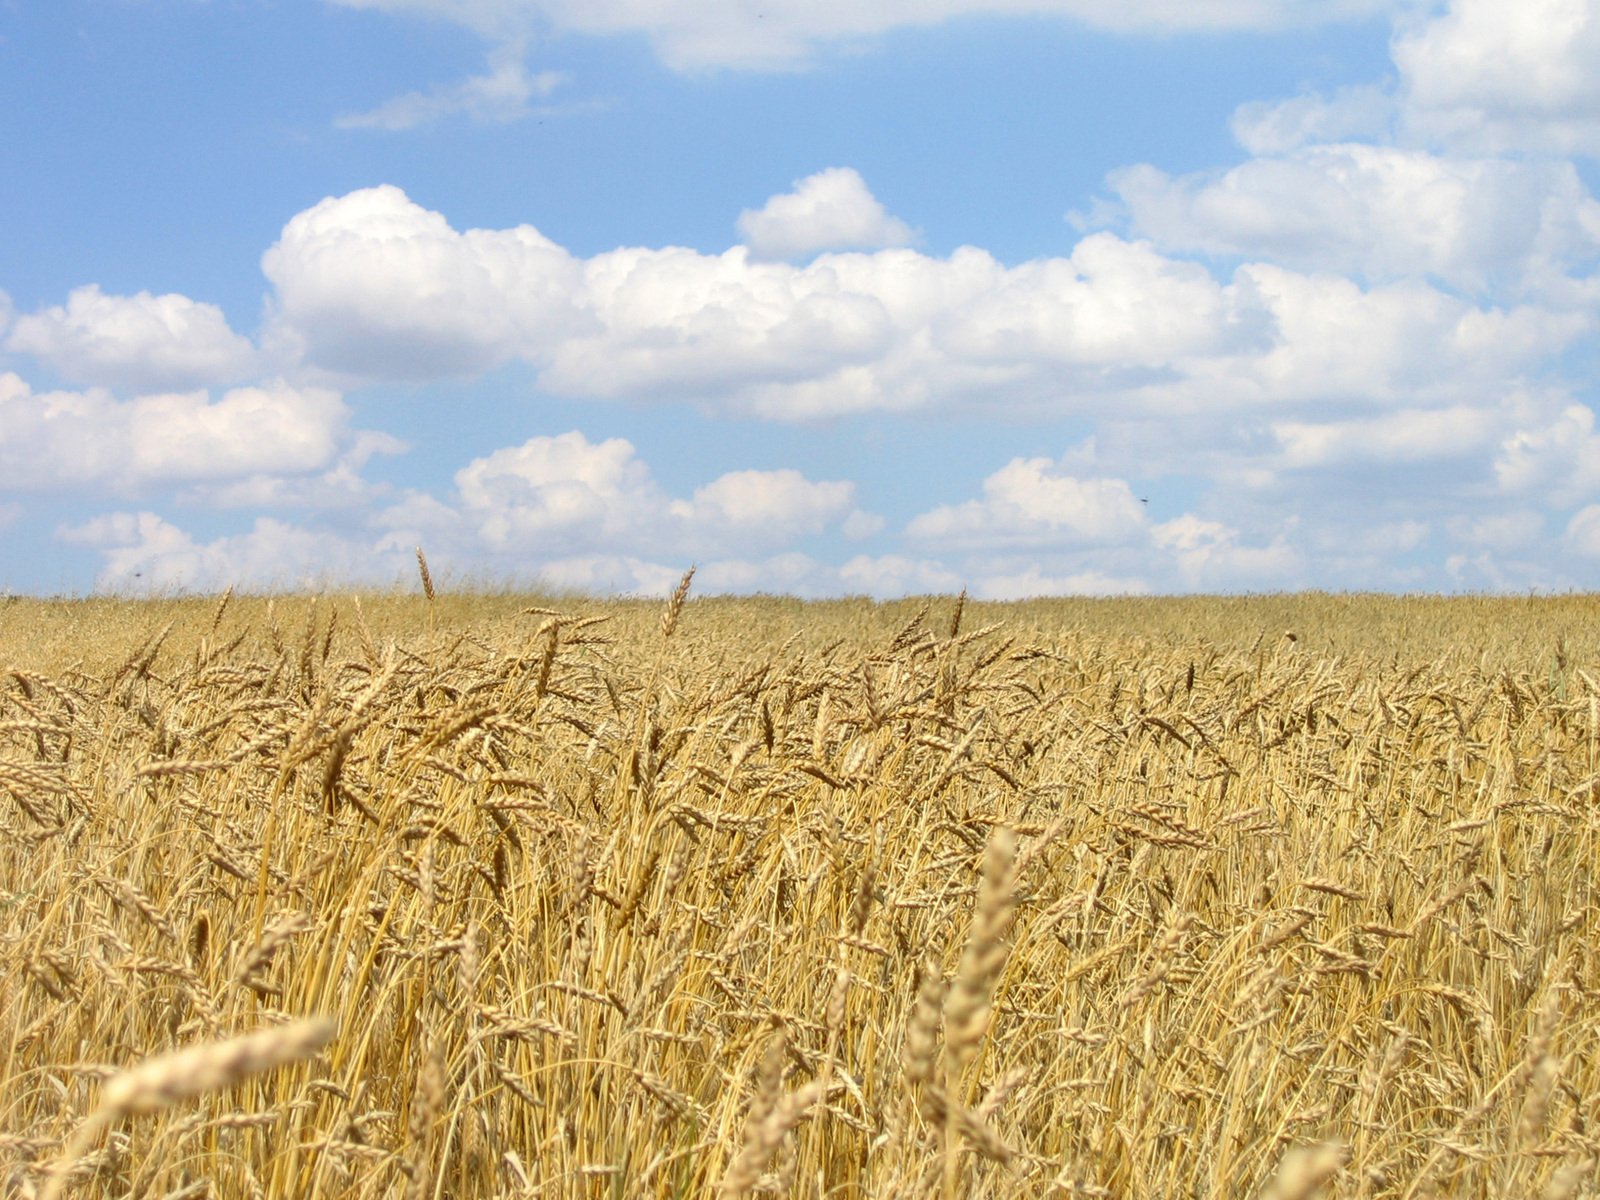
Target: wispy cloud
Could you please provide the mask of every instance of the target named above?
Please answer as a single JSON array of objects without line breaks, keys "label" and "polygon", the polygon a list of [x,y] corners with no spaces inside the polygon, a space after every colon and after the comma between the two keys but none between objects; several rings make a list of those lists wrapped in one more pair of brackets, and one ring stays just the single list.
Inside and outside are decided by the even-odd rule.
[{"label": "wispy cloud", "polygon": [[525,60],[525,46],[518,41],[496,47],[489,55],[487,72],[450,85],[410,92],[388,100],[368,111],[339,117],[334,123],[338,128],[404,131],[454,117],[464,117],[483,124],[502,124],[521,120],[536,111],[533,102],[546,99],[569,78],[559,71],[530,72]]}]

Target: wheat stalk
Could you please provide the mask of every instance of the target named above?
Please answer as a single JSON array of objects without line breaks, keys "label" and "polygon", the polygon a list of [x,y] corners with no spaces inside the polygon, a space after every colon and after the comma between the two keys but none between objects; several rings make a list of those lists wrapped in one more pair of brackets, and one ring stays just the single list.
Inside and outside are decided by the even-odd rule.
[{"label": "wheat stalk", "polygon": [[69,1169],[106,1126],[125,1117],[153,1113],[195,1097],[234,1085],[244,1079],[312,1056],[333,1040],[338,1028],[330,1018],[313,1018],[223,1041],[206,1043],[152,1058],[112,1077],[101,1090],[98,1106],[68,1140],[41,1194],[41,1200],[55,1200]]}]

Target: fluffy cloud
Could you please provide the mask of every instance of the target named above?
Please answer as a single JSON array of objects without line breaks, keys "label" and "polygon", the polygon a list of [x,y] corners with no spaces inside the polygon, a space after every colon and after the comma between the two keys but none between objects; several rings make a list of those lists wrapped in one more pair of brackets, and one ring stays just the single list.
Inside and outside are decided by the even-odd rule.
[{"label": "fluffy cloud", "polygon": [[419,379],[478,373],[570,333],[580,320],[573,301],[581,296],[583,270],[571,257],[528,225],[501,231],[454,231],[441,215],[414,204],[400,189],[386,185],[327,199],[294,217],[262,259],[262,269],[274,286],[274,315],[267,334],[272,343],[325,369],[375,379]]},{"label": "fluffy cloud", "polygon": [[841,481],[813,482],[794,470],[728,472],[681,499],[666,494],[628,440],[615,438],[596,443],[575,431],[556,436],[541,436],[476,459],[455,474],[455,496],[445,503],[413,496],[388,510],[379,520],[396,532],[395,540],[445,541],[459,556],[485,555],[505,564],[566,560],[611,563],[648,557],[704,561],[717,556],[772,548],[824,532],[853,514],[855,485]]},{"label": "fluffy cloud", "polygon": [[889,215],[853,168],[831,168],[797,181],[793,191],[771,197],[761,209],[743,211],[736,225],[755,257],[767,259],[798,259],[831,249],[874,249],[906,245],[916,237],[913,230],[902,221]]},{"label": "fluffy cloud", "polygon": [[1277,464],[1292,470],[1324,469],[1362,465],[1394,465],[1460,458],[1479,453],[1492,444],[1497,425],[1493,412],[1462,406],[1435,409],[1408,410],[1346,421],[1276,422],[1271,429],[1282,450]]},{"label": "fluffy cloud", "polygon": [[933,25],[953,18],[983,16],[1056,17],[1102,28],[1131,32],[1262,29],[1360,18],[1398,6],[1397,0],[1206,0],[1134,0],[1112,5],[1093,0],[820,0],[769,0],[758,6],[688,0],[662,0],[646,5],[633,0],[330,0],[347,7],[440,17],[462,24],[493,40],[512,40],[543,28],[601,36],[643,34],[668,66],[678,70],[735,69],[792,69],[806,65],[820,48],[883,34],[897,28]]},{"label": "fluffy cloud", "polygon": [[519,446],[501,449],[464,467],[454,476],[462,510],[488,545],[496,549],[535,548],[550,554],[572,554],[581,548],[627,540],[646,521],[653,524],[666,502],[645,464],[636,458],[633,445],[619,438],[592,445],[581,433],[572,432],[555,437],[536,437]]},{"label": "fluffy cloud", "polygon": [[[308,366],[373,378],[441,378],[520,359],[534,366],[541,388],[566,397],[688,401],[716,410],[798,420],[864,411],[1003,407],[1015,413],[1054,416],[1295,402],[1346,393],[1380,401],[1427,385],[1476,393],[1507,387],[1524,368],[1590,329],[1590,317],[1569,307],[1478,308],[1412,276],[1364,287],[1347,278],[1253,261],[1221,281],[1203,267],[1104,231],[1084,237],[1068,256],[1007,266],[973,247],[939,258],[902,248],[821,255],[802,265],[754,260],[745,246],[714,255],[681,248],[623,248],[578,261],[531,229],[459,231],[391,186],[324,201],[291,221],[263,264],[277,288],[268,340],[302,353]],[[1474,240],[1493,220],[1442,233],[1425,222],[1406,226],[1430,245],[1409,245],[1395,233],[1387,251],[1360,248],[1370,220],[1347,233],[1348,256],[1387,254],[1395,267],[1432,263],[1463,276],[1494,266]],[[1527,236],[1543,247],[1573,240],[1589,208],[1550,202],[1547,211],[1577,214],[1563,225],[1552,216]],[[1314,223],[1294,234],[1257,228],[1252,236],[1328,260],[1341,243],[1319,249]],[[1140,214],[1175,240],[1223,236],[1202,224],[1181,228],[1141,200]]]},{"label": "fluffy cloud", "polygon": [[1126,541],[1139,535],[1146,524],[1142,506],[1123,479],[1080,479],[1059,473],[1047,459],[1015,459],[983,481],[984,498],[934,509],[913,519],[906,532],[914,540],[956,549],[1039,545],[1078,546]]},{"label": "fluffy cloud", "polygon": [[1493,462],[1493,471],[1501,491],[1512,495],[1537,496],[1549,503],[1566,506],[1600,493],[1600,435],[1595,431],[1596,419],[1593,409],[1581,404],[1539,404],[1529,396],[1520,407],[1514,427],[1506,431]]},{"label": "fluffy cloud", "polygon": [[849,513],[856,489],[850,482],[812,482],[793,469],[733,471],[696,490],[691,501],[674,501],[667,513],[700,529],[782,540],[817,534]]},{"label": "fluffy cloud", "polygon": [[1188,513],[1153,529],[1154,545],[1172,560],[1184,590],[1236,590],[1258,588],[1289,589],[1304,586],[1304,556],[1282,532],[1265,545],[1245,543],[1238,529]]},{"label": "fluffy cloud", "polygon": [[1399,73],[1408,125],[1416,132],[1468,150],[1600,154],[1600,74],[1593,65],[1600,60],[1600,4],[1593,0],[1453,0],[1444,13],[1396,37],[1392,52]]},{"label": "fluffy cloud", "polygon": [[1303,555],[1287,535],[1289,523],[1271,538],[1252,537],[1222,521],[1189,512],[1156,524],[1124,480],[1104,477],[1080,478],[1068,473],[1069,468],[1094,459],[1093,446],[1070,453],[1058,464],[1044,459],[1015,459],[985,479],[981,498],[935,508],[914,518],[904,531],[909,541],[951,563],[977,596],[999,600],[1048,595],[1138,594],[1153,591],[1297,586],[1303,576]]},{"label": "fluffy cloud", "polygon": [[269,518],[258,518],[248,532],[203,542],[152,512],[121,512],[104,515],[61,532],[62,540],[101,551],[104,564],[96,583],[99,588],[116,592],[219,591],[231,585],[255,589],[313,589],[356,582],[391,584],[414,566],[414,560],[399,552],[382,553],[361,542],[329,532],[310,530]]},{"label": "fluffy cloud", "polygon": [[257,352],[248,340],[232,332],[220,308],[175,294],[156,296],[144,291],[132,296],[107,295],[93,284],[73,289],[64,306],[55,306],[17,318],[5,343],[6,349],[35,356],[70,381],[132,391],[150,391],[232,383],[247,377],[257,366]]},{"label": "fluffy cloud", "polygon": [[[340,531],[262,517],[246,530],[204,542],[153,511],[111,513],[60,531],[61,540],[101,553],[100,586],[114,590],[329,586],[340,582],[391,582],[411,570],[413,546],[424,544],[436,571],[593,592],[662,593],[676,583],[686,563],[698,561],[700,591],[744,592],[779,589],[817,596],[841,589],[841,572],[787,546],[852,518],[875,520],[853,508],[854,486],[845,482],[812,482],[793,470],[728,472],[681,499],[665,493],[629,442],[618,438],[594,442],[576,432],[540,438],[475,459],[456,473],[454,494],[443,498],[414,492],[361,520],[362,513],[342,514]],[[349,462],[389,446],[356,437],[338,466],[308,484],[326,509]],[[297,494],[271,479],[230,483],[229,496],[266,486],[257,503],[291,503]]]},{"label": "fluffy cloud", "polygon": [[1266,352],[1196,364],[1195,381],[1209,378],[1232,391],[1236,402],[1281,409],[1333,399],[1373,407],[1470,397],[1491,405],[1522,376],[1593,328],[1589,316],[1527,306],[1509,310],[1479,308],[1417,280],[1365,288],[1339,275],[1302,273],[1258,262],[1239,269],[1235,285],[1252,289],[1271,316],[1276,335]]},{"label": "fluffy cloud", "polygon": [[1254,159],[1224,173],[1172,177],[1149,165],[1120,170],[1109,177],[1135,231],[1168,249],[1259,257],[1299,270],[1336,272],[1381,281],[1429,275],[1468,292],[1483,292],[1495,284],[1542,283],[1568,266],[1590,265],[1600,251],[1600,207],[1570,163],[1448,158],[1414,150],[1349,143],[1306,146],[1281,157]]},{"label": "fluffy cloud", "polygon": [[200,484],[236,480],[259,474],[281,475],[315,472],[332,465],[345,443],[346,407],[337,392],[278,383],[230,390],[214,401],[203,391],[151,395],[124,402],[101,389],[34,393],[17,374],[0,374],[0,487],[17,490],[53,490],[95,487],[128,490],[163,484]]},{"label": "fluffy cloud", "polygon": [[881,298],[848,288],[823,258],[801,270],[781,263],[755,263],[741,246],[721,255],[703,255],[687,249],[622,249],[592,258],[585,273],[587,307],[593,321],[590,330],[556,344],[542,357],[541,384],[564,395],[614,397],[643,393],[678,399],[735,397],[751,388],[825,377],[842,368],[876,360],[889,350],[895,333]]}]

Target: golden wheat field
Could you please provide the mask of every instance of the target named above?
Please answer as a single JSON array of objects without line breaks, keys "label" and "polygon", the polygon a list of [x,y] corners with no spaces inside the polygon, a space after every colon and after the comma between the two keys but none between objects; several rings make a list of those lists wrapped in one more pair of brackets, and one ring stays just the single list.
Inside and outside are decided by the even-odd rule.
[{"label": "golden wheat field", "polygon": [[1308,596],[1024,603],[711,600],[628,602],[441,594],[0,603],[0,1190],[14,1197],[1141,1197],[1594,1197],[1600,1126],[1600,600]]}]

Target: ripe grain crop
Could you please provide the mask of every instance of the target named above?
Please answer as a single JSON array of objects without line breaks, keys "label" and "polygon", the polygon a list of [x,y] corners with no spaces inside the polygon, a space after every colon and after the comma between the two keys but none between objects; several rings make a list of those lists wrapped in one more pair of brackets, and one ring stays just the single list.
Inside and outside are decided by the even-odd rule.
[{"label": "ripe grain crop", "polygon": [[0,1195],[23,1197],[1013,1197],[1572,1197],[1595,1194],[1600,1145],[1600,606],[1590,597],[1507,600],[1312,596],[1018,604],[695,600],[688,575],[663,605],[457,593],[428,579],[432,594],[0,603]]}]

